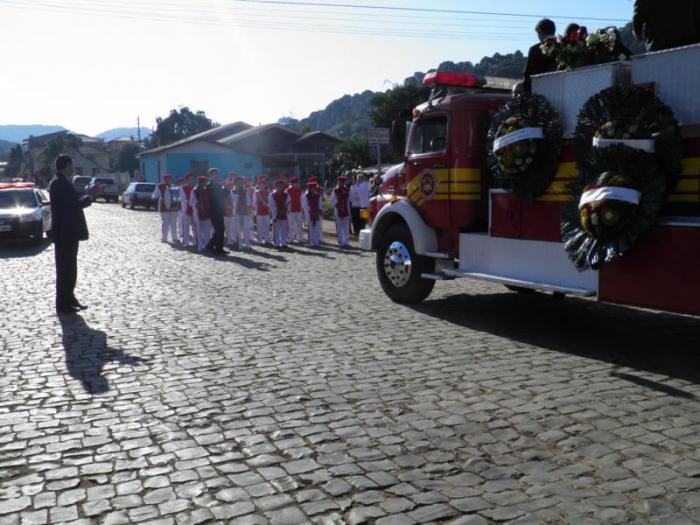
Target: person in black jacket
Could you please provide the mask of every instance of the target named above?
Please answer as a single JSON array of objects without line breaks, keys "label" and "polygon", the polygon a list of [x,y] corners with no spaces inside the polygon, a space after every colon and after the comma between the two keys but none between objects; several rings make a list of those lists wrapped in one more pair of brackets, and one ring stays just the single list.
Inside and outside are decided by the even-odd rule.
[{"label": "person in black jacket", "polygon": [[213,234],[211,239],[207,245],[206,249],[220,255],[228,253],[224,248],[224,235],[225,231],[224,214],[224,195],[222,185],[220,181],[219,171],[216,167],[209,170],[209,182],[207,186],[207,193],[209,198],[210,208],[210,216],[213,230]]},{"label": "person in black jacket", "polygon": [[553,58],[543,54],[540,45],[548,40],[555,38],[556,28],[555,23],[551,20],[545,18],[539,21],[535,28],[540,43],[534,45],[530,47],[525,68],[523,74],[523,85],[522,87],[525,92],[531,92],[531,76],[556,70],[556,62]]},{"label": "person in black jacket", "polygon": [[648,51],[655,51],[692,44],[700,42],[700,3],[696,0],[635,0],[634,6],[633,27],[635,37],[640,40],[645,39]]},{"label": "person in black jacket", "polygon": [[90,195],[79,197],[69,179],[74,173],[73,163],[71,157],[67,155],[59,155],[55,162],[56,173],[50,183],[49,188],[56,270],[56,309],[58,313],[72,313],[85,308],[75,297],[74,293],[77,277],[77,258],[79,241],[88,239],[88,229],[83,209],[91,204],[93,200],[104,192],[104,185],[95,186],[91,191]]}]

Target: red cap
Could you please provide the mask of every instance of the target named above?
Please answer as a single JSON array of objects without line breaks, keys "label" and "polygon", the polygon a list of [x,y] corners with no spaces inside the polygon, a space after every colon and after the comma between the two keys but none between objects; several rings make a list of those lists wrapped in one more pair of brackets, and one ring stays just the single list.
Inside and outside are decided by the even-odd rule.
[{"label": "red cap", "polygon": [[338,176],[337,179],[337,181],[342,182],[340,181],[344,182],[348,179],[347,178],[346,176]]},{"label": "red cap", "polygon": [[172,175],[166,173],[165,175],[164,173],[163,179],[166,180],[172,180]]},{"label": "red cap", "polygon": [[297,183],[299,182],[299,178],[298,176],[294,176],[290,178],[290,182],[293,183]]},{"label": "red cap", "polygon": [[286,185],[286,183],[283,179],[279,179],[275,182],[276,186],[282,186]]},{"label": "red cap", "polygon": [[186,179],[191,178],[195,177],[193,173],[187,173],[185,177]]},{"label": "red cap", "polygon": [[208,177],[206,176],[199,176],[198,179],[199,182],[206,182],[208,181]]},{"label": "red cap", "polygon": [[307,183],[307,187],[317,187],[318,185],[316,181],[314,180],[309,180]]},{"label": "red cap", "polygon": [[237,174],[234,172],[229,172],[228,174],[228,178],[231,180],[235,180],[237,178]]}]

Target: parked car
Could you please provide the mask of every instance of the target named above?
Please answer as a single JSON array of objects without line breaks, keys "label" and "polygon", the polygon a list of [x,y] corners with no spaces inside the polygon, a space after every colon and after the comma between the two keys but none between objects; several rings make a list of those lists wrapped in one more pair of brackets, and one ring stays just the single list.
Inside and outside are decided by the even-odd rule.
[{"label": "parked car", "polygon": [[72,177],[71,181],[76,191],[80,194],[85,194],[87,185],[90,183],[91,177],[87,176],[80,175],[76,175]]},{"label": "parked car", "polygon": [[155,190],[156,186],[154,183],[139,182],[133,182],[128,185],[126,189],[122,194],[122,207],[130,206],[128,208],[133,209],[137,206],[142,206],[148,209],[153,208],[155,209],[157,202],[152,199],[152,195]]},{"label": "parked car", "polygon": [[51,238],[51,212],[48,192],[35,188],[33,183],[10,183],[0,184],[0,239],[31,239],[36,244],[41,244],[45,233],[47,238]]},{"label": "parked car", "polygon": [[107,202],[118,202],[119,198],[119,190],[117,184],[113,179],[105,177],[92,177],[92,178],[86,188],[86,191],[90,191],[94,187],[101,185],[105,185],[105,192],[99,197],[104,199]]}]

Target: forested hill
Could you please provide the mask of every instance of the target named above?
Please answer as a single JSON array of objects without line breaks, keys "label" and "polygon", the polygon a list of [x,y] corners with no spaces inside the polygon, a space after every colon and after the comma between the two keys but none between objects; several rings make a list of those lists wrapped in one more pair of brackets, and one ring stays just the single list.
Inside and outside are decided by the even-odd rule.
[{"label": "forested hill", "polygon": [[[386,93],[374,92],[368,90],[358,94],[344,96],[331,102],[325,109],[313,112],[305,119],[281,118],[279,122],[303,131],[321,130],[343,139],[365,135],[371,124],[372,99],[376,96],[389,94],[392,90]],[[520,50],[505,55],[497,53],[490,57],[484,57],[478,63],[446,61],[438,65],[437,70],[471,73],[481,76],[490,76],[512,78],[520,78],[526,62],[526,58]],[[633,40],[631,24],[620,29],[623,43],[635,53],[640,53],[644,51],[642,44]],[[405,79],[403,83],[395,86],[394,90],[413,85],[419,85],[426,74],[434,69],[427,72],[417,72]]]}]

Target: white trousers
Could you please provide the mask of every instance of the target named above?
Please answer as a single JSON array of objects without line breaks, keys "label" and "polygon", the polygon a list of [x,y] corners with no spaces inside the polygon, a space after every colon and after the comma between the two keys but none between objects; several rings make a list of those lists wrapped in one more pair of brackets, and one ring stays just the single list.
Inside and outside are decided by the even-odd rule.
[{"label": "white trousers", "polygon": [[161,241],[166,243],[169,231],[172,242],[176,242],[178,240],[177,233],[177,212],[170,211],[172,212],[160,212],[161,220]]},{"label": "white trousers", "polygon": [[320,246],[321,241],[322,223],[322,219],[318,219],[314,225],[310,221],[308,224],[308,242],[310,246]]},{"label": "white trousers", "polygon": [[210,219],[202,221],[196,222],[197,251],[199,252],[203,251],[206,246],[211,238],[212,232]]},{"label": "white trousers", "polygon": [[236,219],[233,215],[230,217],[224,217],[224,222],[226,238],[226,244],[233,245],[237,243],[238,239],[236,227]]},{"label": "white trousers", "polygon": [[180,238],[183,246],[187,247],[190,243],[194,244],[195,235],[193,219],[192,217],[185,214],[179,214],[180,234]]},{"label": "white trousers", "polygon": [[341,247],[345,246],[349,246],[349,235],[350,217],[336,217],[335,221],[336,223],[336,230],[338,239],[338,243]]},{"label": "white trousers", "polygon": [[302,212],[289,212],[288,215],[289,231],[289,235],[290,241],[295,242],[303,242],[302,217]]},{"label": "white trousers", "polygon": [[274,238],[274,243],[276,247],[286,247],[288,243],[288,222],[285,220],[278,220],[274,222],[273,228]]},{"label": "white trousers", "polygon": [[251,224],[249,215],[236,215],[236,225],[238,233],[238,238],[239,248],[249,248],[251,243]]},{"label": "white trousers", "polygon": [[257,215],[256,218],[257,242],[261,244],[270,242],[270,218],[268,214],[264,215]]}]

